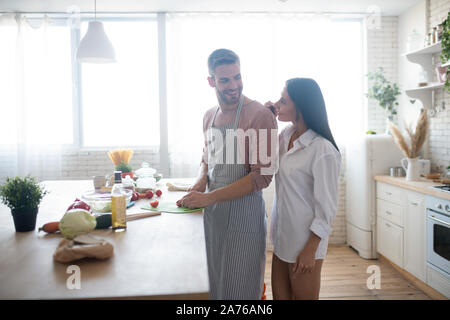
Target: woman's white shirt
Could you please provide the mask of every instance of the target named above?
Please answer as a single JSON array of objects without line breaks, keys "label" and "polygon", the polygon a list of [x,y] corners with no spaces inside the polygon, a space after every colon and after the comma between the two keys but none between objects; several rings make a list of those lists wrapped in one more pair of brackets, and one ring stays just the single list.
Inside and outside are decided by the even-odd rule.
[{"label": "woman's white shirt", "polygon": [[297,256],[304,248],[312,232],[321,238],[316,254],[315,259],[324,259],[326,255],[329,235],[331,231],[331,226],[336,214],[338,194],[338,184],[341,162],[341,156],[331,142],[309,129],[293,142],[293,146],[288,152],[288,145],[295,128],[291,125],[283,130],[279,136],[279,159],[280,163],[278,171],[275,176],[276,190],[271,220],[271,239],[274,246],[274,252],[281,260],[291,263],[295,263]]}]

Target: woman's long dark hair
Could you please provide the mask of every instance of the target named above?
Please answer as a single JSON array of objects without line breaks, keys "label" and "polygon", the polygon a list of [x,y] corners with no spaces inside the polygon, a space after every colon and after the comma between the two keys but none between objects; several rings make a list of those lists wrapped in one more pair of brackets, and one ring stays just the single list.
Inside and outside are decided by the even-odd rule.
[{"label": "woman's long dark hair", "polygon": [[286,83],[287,91],[292,101],[294,102],[297,112],[301,114],[307,127],[331,142],[335,148],[339,151],[329,127],[328,119],[325,104],[322,93],[319,86],[314,79],[307,78],[294,78],[288,80]]}]

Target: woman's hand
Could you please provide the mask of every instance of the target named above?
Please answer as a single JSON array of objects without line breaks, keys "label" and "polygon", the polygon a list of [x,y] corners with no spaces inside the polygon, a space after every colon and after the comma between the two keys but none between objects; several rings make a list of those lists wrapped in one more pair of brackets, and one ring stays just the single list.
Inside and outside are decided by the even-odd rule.
[{"label": "woman's hand", "polygon": [[293,278],[295,278],[295,276],[299,274],[310,273],[314,269],[315,263],[315,250],[312,250],[306,247],[305,248],[305,249],[300,252],[293,267]]},{"label": "woman's hand", "polygon": [[270,109],[275,116],[277,116],[279,111],[279,107],[277,103],[274,103],[270,101],[269,101],[265,103],[264,106]]},{"label": "woman's hand", "polygon": [[188,208],[200,208],[208,206],[213,204],[215,201],[213,197],[212,193],[204,193],[196,191],[192,191],[187,194],[181,199],[177,201],[177,206]]}]

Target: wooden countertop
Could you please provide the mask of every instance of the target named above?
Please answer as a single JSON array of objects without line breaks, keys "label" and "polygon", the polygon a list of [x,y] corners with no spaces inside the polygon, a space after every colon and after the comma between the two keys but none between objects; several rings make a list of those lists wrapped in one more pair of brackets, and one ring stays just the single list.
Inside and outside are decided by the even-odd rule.
[{"label": "wooden countertop", "polygon": [[[37,218],[36,230],[30,232],[16,233],[10,209],[0,204],[0,299],[49,299],[122,298],[179,299],[209,299],[209,284],[207,268],[202,212],[179,214],[162,213],[161,215],[127,222],[127,231],[115,233],[111,230],[95,230],[93,234],[109,241],[114,247],[114,256],[107,260],[80,260],[65,264],[53,261],[53,254],[62,237],[60,234],[47,234],[37,231],[43,224],[52,221],[59,221],[67,208],[82,192],[93,188],[92,181],[45,181],[46,188],[52,192],[45,196],[41,204]],[[80,267],[81,275],[81,289],[67,289],[66,282],[73,273],[66,273],[68,265],[76,265]],[[168,192],[164,183],[170,180],[162,180],[160,184],[164,201],[174,201],[179,199],[185,192]],[[140,200],[126,213],[149,212],[139,208],[146,203],[150,200]]]},{"label": "wooden countertop", "polygon": [[429,195],[448,200],[450,200],[450,193],[446,192],[437,189],[429,188],[433,186],[443,185],[421,177],[419,181],[406,181],[405,177],[378,176],[376,176],[373,178],[377,181],[393,185],[424,194]]}]

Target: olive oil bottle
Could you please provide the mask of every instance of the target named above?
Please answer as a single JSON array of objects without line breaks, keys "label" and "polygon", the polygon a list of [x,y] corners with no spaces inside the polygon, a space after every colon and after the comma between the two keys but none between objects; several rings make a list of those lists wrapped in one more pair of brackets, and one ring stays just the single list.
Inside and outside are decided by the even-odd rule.
[{"label": "olive oil bottle", "polygon": [[126,198],[123,189],[122,184],[121,171],[114,171],[115,182],[111,192],[112,214],[111,219],[112,217],[112,229],[115,231],[122,231],[126,230]]}]

